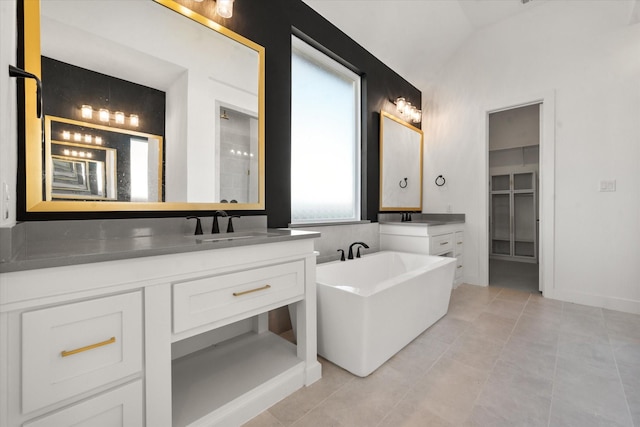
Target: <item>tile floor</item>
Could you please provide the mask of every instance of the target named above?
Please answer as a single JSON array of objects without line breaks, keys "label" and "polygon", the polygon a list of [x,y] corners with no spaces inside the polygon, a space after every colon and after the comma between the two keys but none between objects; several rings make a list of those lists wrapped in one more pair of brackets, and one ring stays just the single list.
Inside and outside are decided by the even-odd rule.
[{"label": "tile floor", "polygon": [[359,378],[322,359],[323,379],[298,391],[247,423],[246,427],[283,426],[389,427],[408,426],[631,426],[640,427],[640,316],[546,299],[537,294],[494,287],[480,287],[464,284],[453,291],[448,314],[367,378]]},{"label": "tile floor", "polygon": [[495,286],[526,291],[534,292],[538,291],[539,285],[539,280],[538,264],[516,261],[511,261],[499,259],[489,259],[489,286]]}]

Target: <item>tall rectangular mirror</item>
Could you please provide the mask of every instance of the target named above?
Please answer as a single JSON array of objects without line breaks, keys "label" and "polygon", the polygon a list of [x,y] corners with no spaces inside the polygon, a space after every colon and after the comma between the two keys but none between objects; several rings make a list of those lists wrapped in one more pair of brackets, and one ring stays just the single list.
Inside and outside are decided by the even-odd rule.
[{"label": "tall rectangular mirror", "polygon": [[170,210],[264,210],[264,48],[184,6],[182,0],[147,0],[123,2],[119,0],[24,0],[25,69],[41,78],[43,86],[43,123],[36,116],[35,84],[25,81],[26,170],[27,212]]},{"label": "tall rectangular mirror", "polygon": [[423,131],[387,113],[382,110],[380,122],[380,211],[422,211],[422,176],[423,154]]}]

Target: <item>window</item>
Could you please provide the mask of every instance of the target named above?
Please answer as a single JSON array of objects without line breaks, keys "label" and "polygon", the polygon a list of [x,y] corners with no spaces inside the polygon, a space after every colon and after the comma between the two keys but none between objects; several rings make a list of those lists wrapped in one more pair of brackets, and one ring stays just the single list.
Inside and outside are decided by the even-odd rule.
[{"label": "window", "polygon": [[360,77],[339,63],[292,35],[292,83],[291,204],[291,220],[293,224],[353,221],[360,221]]}]

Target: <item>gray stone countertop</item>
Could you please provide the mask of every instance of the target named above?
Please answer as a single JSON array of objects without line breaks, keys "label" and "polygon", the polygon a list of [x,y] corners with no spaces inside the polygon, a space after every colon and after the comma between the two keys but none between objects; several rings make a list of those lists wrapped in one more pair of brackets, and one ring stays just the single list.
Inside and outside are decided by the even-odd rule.
[{"label": "gray stone countertop", "polygon": [[429,225],[433,226],[453,224],[465,223],[465,214],[445,214],[411,213],[411,221],[401,221],[402,215],[397,213],[383,214],[379,214],[378,219],[380,224],[399,224],[411,226],[420,226]]},{"label": "gray stone countertop", "polygon": [[234,233],[225,233],[196,236],[192,235],[166,235],[97,239],[48,240],[24,244],[11,259],[0,263],[0,273],[64,266],[142,257],[244,246],[320,237],[321,233],[288,229],[265,229],[257,231],[245,231]]}]

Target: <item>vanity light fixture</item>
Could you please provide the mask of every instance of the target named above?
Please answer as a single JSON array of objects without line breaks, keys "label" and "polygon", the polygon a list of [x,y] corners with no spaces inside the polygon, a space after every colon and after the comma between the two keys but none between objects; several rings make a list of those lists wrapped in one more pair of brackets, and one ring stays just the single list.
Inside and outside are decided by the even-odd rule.
[{"label": "vanity light fixture", "polygon": [[[91,144],[102,145],[102,137],[98,136],[94,136],[90,134],[85,134],[83,135],[76,131],[73,135],[73,140],[77,142],[83,142],[87,144]],[[62,139],[67,140],[71,140],[71,132],[67,130],[63,130],[61,133],[62,135]]]},{"label": "vanity light fixture", "polygon": [[422,115],[422,111],[414,106],[403,97],[398,97],[395,101],[396,108],[398,113],[406,119],[414,123],[418,123],[421,122]]},{"label": "vanity light fixture", "polygon": [[[105,108],[98,109],[98,119],[102,122],[109,122],[113,117],[114,123],[121,125],[126,123],[126,117],[125,113],[121,111],[117,111],[112,114],[109,110]],[[93,119],[93,110],[92,106],[86,104],[81,106],[81,112],[82,118],[89,119]],[[139,127],[139,116],[135,114],[129,114],[129,125],[133,127]]]},{"label": "vanity light fixture", "polygon": [[[216,6],[215,8],[216,14],[223,18],[231,18],[233,14],[233,4],[234,0],[216,0]],[[193,0],[200,3],[205,0]]]},{"label": "vanity light fixture", "polygon": [[89,105],[82,105],[81,108],[81,114],[82,118],[92,119],[93,114],[93,110],[91,106]]},{"label": "vanity light fixture", "polygon": [[64,149],[63,152],[64,155],[69,156],[84,158],[92,158],[93,156],[94,155],[90,152],[78,151],[74,150]]}]

